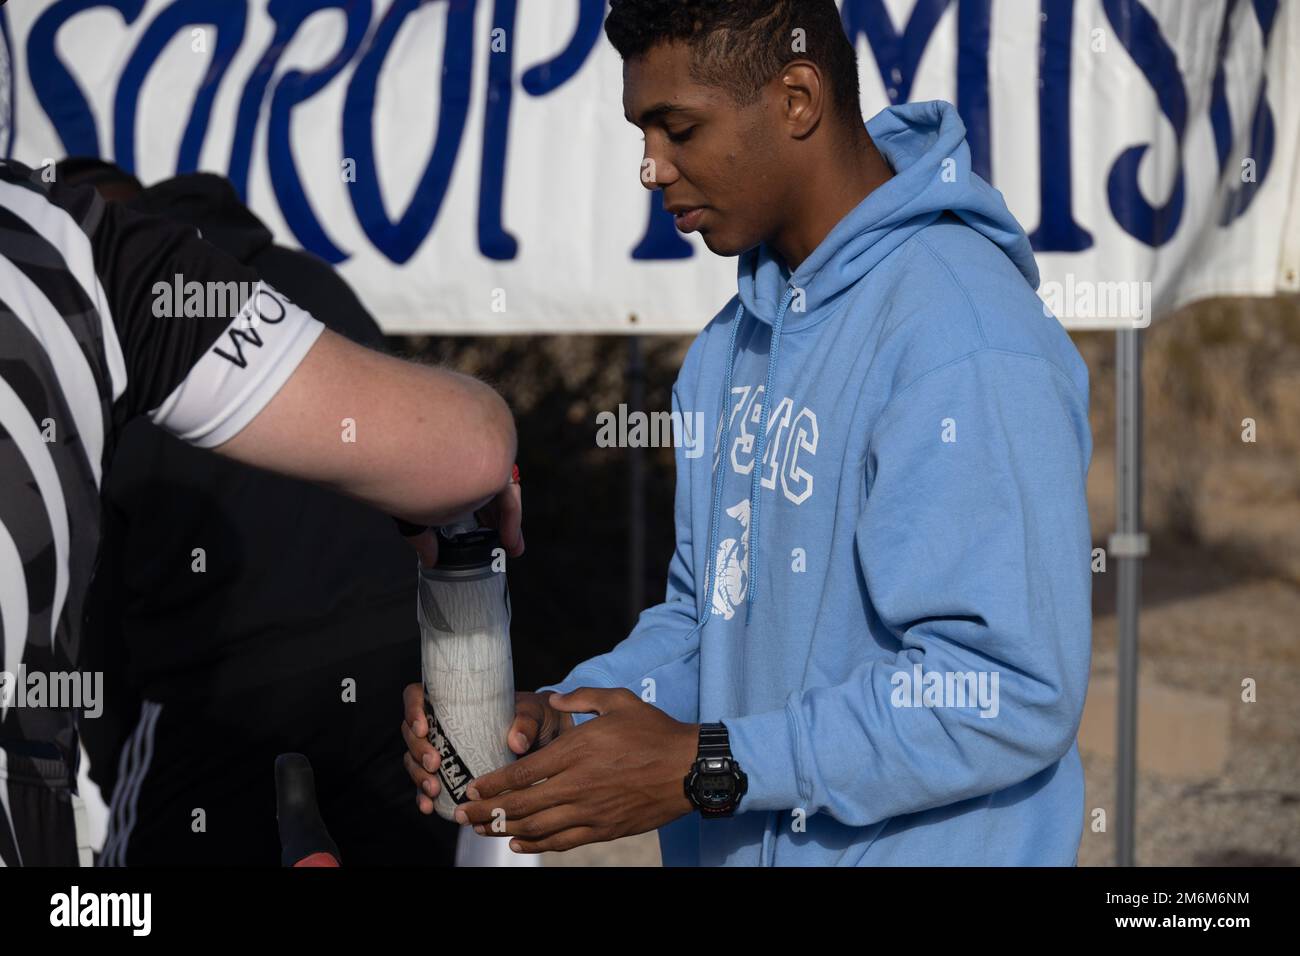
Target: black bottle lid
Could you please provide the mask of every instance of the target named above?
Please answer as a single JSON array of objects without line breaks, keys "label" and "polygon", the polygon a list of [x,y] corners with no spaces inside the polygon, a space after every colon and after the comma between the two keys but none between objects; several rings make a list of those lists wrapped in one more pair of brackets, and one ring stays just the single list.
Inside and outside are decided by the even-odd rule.
[{"label": "black bottle lid", "polygon": [[481,528],[448,537],[441,528],[438,532],[438,553],[437,568],[450,570],[475,568],[490,565],[494,557],[493,552],[500,547],[500,539],[496,530],[488,528]]}]

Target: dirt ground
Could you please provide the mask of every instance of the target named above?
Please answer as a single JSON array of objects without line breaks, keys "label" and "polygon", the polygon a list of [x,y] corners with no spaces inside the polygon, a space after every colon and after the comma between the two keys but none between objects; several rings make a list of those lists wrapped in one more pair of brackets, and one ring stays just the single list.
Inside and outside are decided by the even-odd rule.
[{"label": "dirt ground", "polygon": [[[1300,587],[1284,579],[1234,575],[1227,555],[1194,546],[1164,547],[1157,541],[1144,569],[1143,604],[1139,632],[1138,784],[1135,858],[1138,865],[1297,865],[1300,855],[1300,702],[1293,690],[1300,681]],[[1115,802],[1114,722],[1117,627],[1110,582],[1094,587],[1094,652],[1090,690],[1080,737],[1086,776],[1086,808],[1110,811]],[[1079,865],[1112,865],[1115,852],[1114,830],[1095,832],[1089,816],[1080,848]],[[1255,681],[1256,701],[1244,702],[1242,681]]]},{"label": "dirt ground", "polygon": [[[1138,809],[1135,856],[1138,865],[1297,865],[1300,861],[1300,698],[1293,692],[1300,683],[1300,301],[1281,298],[1269,300],[1213,300],[1188,309],[1147,330],[1144,348],[1144,521],[1150,533],[1151,553],[1144,562],[1139,643]],[[1114,831],[1093,832],[1092,813],[1115,804],[1114,720],[1117,629],[1113,574],[1095,575],[1092,683],[1079,738],[1084,757],[1089,813],[1079,854],[1080,865],[1111,865],[1114,859]],[[1089,478],[1089,505],[1095,545],[1104,546],[1114,520],[1113,335],[1075,337],[1090,367],[1095,451]]]},{"label": "dirt ground", "polygon": [[[1211,301],[1171,317],[1144,333],[1144,521],[1152,546],[1143,568],[1139,649],[1139,708],[1136,855],[1137,865],[1300,865],[1300,624],[1300,304],[1295,299]],[[1086,775],[1086,815],[1078,862],[1086,867],[1114,865],[1116,644],[1114,565],[1094,575],[1092,679],[1079,737]],[[1094,455],[1089,475],[1089,505],[1095,547],[1105,547],[1114,521],[1114,336],[1108,332],[1074,336],[1091,372]],[[547,857],[546,865],[659,865],[657,840],[650,834]]]}]

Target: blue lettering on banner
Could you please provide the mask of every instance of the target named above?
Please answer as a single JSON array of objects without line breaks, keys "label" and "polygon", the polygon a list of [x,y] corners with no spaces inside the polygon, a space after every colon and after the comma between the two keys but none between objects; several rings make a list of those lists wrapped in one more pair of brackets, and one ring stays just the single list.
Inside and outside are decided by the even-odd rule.
[{"label": "blue lettering on banner", "polygon": [[[505,231],[501,221],[501,209],[506,177],[507,145],[506,135],[511,97],[511,54],[493,54],[489,76],[488,119],[485,126],[480,185],[479,221],[479,248],[486,257],[497,259],[511,259],[517,254],[517,241]],[[573,35],[564,48],[552,59],[532,67],[523,73],[520,86],[531,96],[540,97],[549,94],[570,80],[578,71],[601,37],[606,0],[579,0],[578,21]],[[510,33],[513,29],[516,0],[499,0],[494,15],[494,27],[501,25]]]},{"label": "blue lettering on banner", "polygon": [[1115,161],[1108,177],[1107,188],[1110,207],[1119,225],[1132,236],[1154,248],[1164,245],[1177,231],[1184,204],[1184,174],[1182,154],[1187,121],[1187,96],[1174,53],[1160,32],[1156,21],[1141,3],[1134,0],[1102,0],[1105,13],[1118,38],[1154,91],[1160,111],[1172,125],[1177,145],[1174,184],[1169,198],[1161,206],[1153,206],[1142,194],[1138,184],[1139,167],[1150,143],[1129,147]]},{"label": "blue lettering on banner", "polygon": [[[329,262],[337,264],[349,257],[329,239],[310,206],[295,165],[291,140],[292,112],[296,105],[313,97],[346,67],[361,44],[369,22],[371,6],[367,0],[362,3],[328,4],[345,9],[347,16],[346,34],[341,48],[326,66],[312,72],[290,71],[281,78],[272,97],[267,129],[267,142],[269,173],[279,206],[289,227],[303,247]],[[279,8],[298,25],[323,4],[307,0],[277,1],[270,5]],[[324,161],[330,164],[330,175],[339,175],[339,170],[330,156]]]},{"label": "blue lettering on banner", "polygon": [[[901,35],[895,29],[883,0],[844,0],[840,11],[846,33],[856,47],[858,36],[865,36],[872,53],[891,104],[907,102],[923,53],[943,14],[954,0],[918,0]],[[958,109],[967,128],[972,170],[990,181],[988,57],[990,34],[991,0],[956,0],[959,38],[956,68]]]},{"label": "blue lettering on banner", "polygon": [[[266,11],[276,24],[273,37],[245,85],[238,110],[227,174],[240,196],[247,201],[247,186],[253,143],[267,88],[283,53],[305,20],[316,11],[334,9],[342,11],[346,18],[346,36],[339,50],[325,67],[313,74],[289,73],[281,82],[293,81],[289,89],[300,88],[304,82],[312,82],[313,92],[325,84],[313,82],[324,75],[326,82],[346,67],[359,47],[369,25],[372,9],[370,0],[271,0]],[[297,203],[293,197],[303,197],[301,186],[296,183],[292,186],[284,182],[285,193],[276,192],[281,206],[293,206],[286,214],[290,227],[305,247],[330,261],[341,261],[345,254],[337,252],[323,234],[305,201]],[[280,104],[278,120],[286,127],[293,106],[307,97],[299,95]],[[308,246],[301,236],[312,232],[312,224],[321,237]],[[268,141],[268,157],[273,165],[276,160],[276,153]],[[286,160],[287,171],[297,180],[291,158]]]},{"label": "blue lettering on banner", "polygon": [[125,67],[119,82],[114,108],[114,138],[115,162],[128,171],[135,171],[135,121],[139,92],[151,68],[168,43],[182,29],[210,25],[217,31],[217,37],[209,67],[197,91],[181,143],[175,167],[178,174],[198,170],[200,153],[215,96],[226,70],[242,42],[246,20],[246,6],[243,1],[214,5],[204,0],[177,0],[151,22]]},{"label": "blue lettering on banner", "polygon": [[343,121],[344,156],[356,159],[356,181],[348,191],[361,226],[375,247],[394,263],[403,264],[412,256],[433,226],[447,189],[467,117],[471,91],[473,24],[476,0],[437,0],[446,7],[445,32],[438,126],[433,151],[406,210],[395,223],[387,218],[377,178],[371,120],[376,108],[376,86],[383,62],[403,20],[421,4],[420,0],[395,0],[380,22],[375,34],[362,54],[347,91]]},{"label": "blue lettering on banner", "polygon": [[38,17],[28,34],[26,54],[30,77],[37,100],[53,125],[63,144],[65,153],[70,156],[102,156],[93,113],[80,88],[56,52],[55,43],[59,29],[75,15],[92,8],[107,8],[117,10],[127,25],[132,24],[142,11],[145,0],[60,0]]},{"label": "blue lettering on banner", "polygon": [[1070,97],[1074,0],[1042,0],[1040,11],[1043,17],[1040,31],[1039,156],[1040,226],[1028,234],[1032,248],[1040,252],[1080,252],[1093,246],[1093,237],[1074,219],[1072,195]]},{"label": "blue lettering on banner", "polygon": [[327,235],[310,206],[294,161],[290,133],[293,108],[316,94],[347,66],[360,46],[369,24],[372,8],[369,0],[271,0],[266,9],[276,24],[275,35],[245,87],[231,151],[231,178],[245,199],[252,142],[267,89],[283,51],[306,19],[319,10],[338,9],[346,16],[346,33],[340,48],[322,68],[309,72],[291,70],[281,77],[272,95],[267,128],[267,154],[269,177],[286,224],[303,248],[336,265],[349,257]]},{"label": "blue lettering on banner", "polygon": [[[293,112],[352,66],[338,127],[343,156],[354,160],[356,178],[347,191],[369,244],[394,263],[408,262],[432,231],[447,193],[471,106],[477,0],[389,0],[371,27],[380,0],[256,0],[274,23],[274,34],[240,90],[227,174],[246,200],[258,122],[265,112],[269,179],[286,224],[303,247],[334,264],[350,257],[327,233],[311,206],[299,166],[309,164],[307,180],[322,174],[320,157],[293,154],[291,136]],[[955,71],[957,107],[967,126],[972,169],[991,182],[989,55],[993,0],[916,0],[902,32],[895,27],[883,0],[841,0],[841,20],[851,41],[866,40],[891,103],[908,101],[923,54],[946,11],[955,6],[957,45]],[[1184,210],[1189,94],[1175,54],[1143,0],[1102,0],[1101,7],[1114,33],[1151,88],[1174,137],[1169,195],[1155,204],[1142,195],[1137,173],[1152,144],[1138,143],[1120,153],[1106,175],[1106,196],[1111,212],[1125,232],[1155,249],[1177,234]],[[445,23],[436,137],[409,204],[394,220],[386,212],[377,175],[373,129],[378,82],[396,36],[408,16],[425,6],[441,6]],[[174,167],[178,173],[197,170],[217,91],[245,39],[250,0],[175,0],[153,17],[121,67],[113,100],[113,154],[117,164],[134,171],[137,106],[144,81],[168,44],[185,29],[200,26],[215,31],[207,70],[193,96]],[[1079,252],[1095,242],[1074,217],[1070,108],[1074,0],[1039,0],[1039,224],[1029,235],[1039,252]],[[1276,147],[1276,126],[1263,75],[1254,94],[1246,155],[1255,163],[1255,180],[1242,182],[1231,160],[1234,137],[1225,66],[1230,45],[1254,15],[1267,52],[1276,30],[1278,0],[1227,0],[1207,105],[1219,177],[1226,185],[1218,222],[1225,227],[1245,213],[1268,175]],[[26,38],[26,64],[36,99],[69,155],[103,155],[93,108],[56,48],[59,32],[71,19],[88,10],[114,11],[128,27],[142,15],[146,0],[57,0],[35,18]],[[521,4],[535,0],[483,0],[492,3],[491,28],[505,31],[506,49],[489,54],[477,211],[477,247],[487,259],[508,260],[518,257],[521,240],[507,229],[503,216],[515,64],[511,36]],[[568,0],[577,7],[577,25],[564,48],[545,61],[524,69],[518,83],[525,94],[544,98],[574,77],[599,44],[606,0]],[[283,53],[312,13],[339,10],[347,23],[342,44],[319,70],[277,73]],[[676,232],[658,191],[648,194],[645,231],[628,252],[636,261],[690,258],[695,248]]]},{"label": "blue lettering on banner", "polygon": [[[1246,155],[1256,160],[1256,182],[1233,187],[1221,212],[1220,225],[1225,227],[1245,213],[1257,192],[1258,184],[1266,178],[1274,150],[1275,132],[1272,111],[1268,104],[1266,95],[1267,75],[1261,72]],[[1216,99],[1223,98],[1222,103],[1216,102],[1213,108],[1217,110],[1214,128],[1222,175],[1231,145],[1231,117],[1227,107],[1225,85],[1222,78],[1228,33],[1227,18],[1236,7],[1236,0],[1232,0],[1226,12],[1220,55],[1214,89]],[[1253,0],[1252,5],[1263,36],[1265,52],[1269,47],[1278,6],[1277,0]]]},{"label": "blue lettering on banner", "polygon": [[518,241],[503,228],[502,217],[508,126],[512,97],[513,56],[514,44],[508,40],[514,36],[517,0],[496,0],[493,7],[492,36],[503,36],[508,39],[503,49],[493,50],[488,58],[488,71],[486,109],[480,170],[480,192],[477,224],[479,250],[487,258],[499,260],[512,260],[518,252]]}]

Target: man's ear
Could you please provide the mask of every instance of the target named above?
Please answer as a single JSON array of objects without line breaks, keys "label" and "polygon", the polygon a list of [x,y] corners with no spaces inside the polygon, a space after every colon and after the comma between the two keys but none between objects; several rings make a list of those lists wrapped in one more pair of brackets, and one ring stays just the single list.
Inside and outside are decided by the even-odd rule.
[{"label": "man's ear", "polygon": [[798,139],[806,138],[816,129],[822,118],[827,90],[821,72],[815,64],[806,60],[797,60],[785,65],[778,78],[784,120],[791,135]]}]

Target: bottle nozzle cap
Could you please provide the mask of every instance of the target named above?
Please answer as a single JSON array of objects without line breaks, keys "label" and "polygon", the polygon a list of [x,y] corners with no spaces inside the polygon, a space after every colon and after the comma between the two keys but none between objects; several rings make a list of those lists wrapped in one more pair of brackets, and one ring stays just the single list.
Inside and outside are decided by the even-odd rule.
[{"label": "bottle nozzle cap", "polygon": [[478,530],[480,525],[474,513],[467,513],[456,517],[438,529],[443,537],[450,538]]}]

